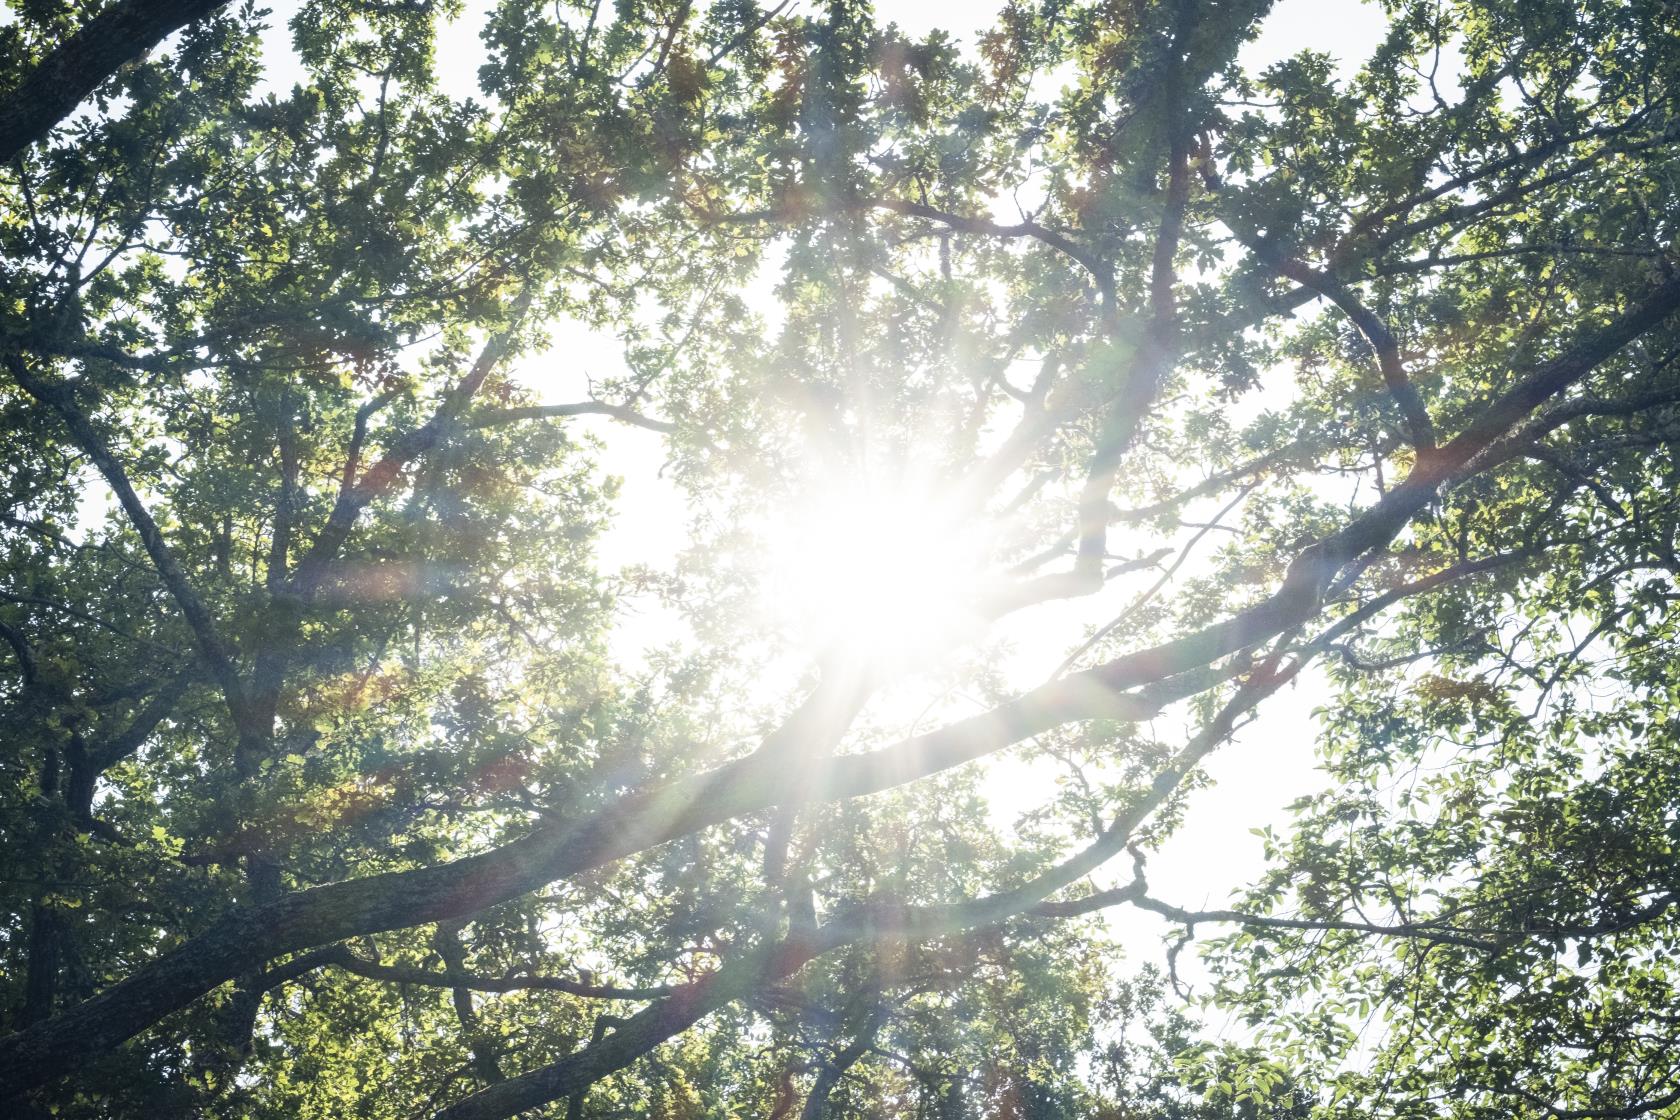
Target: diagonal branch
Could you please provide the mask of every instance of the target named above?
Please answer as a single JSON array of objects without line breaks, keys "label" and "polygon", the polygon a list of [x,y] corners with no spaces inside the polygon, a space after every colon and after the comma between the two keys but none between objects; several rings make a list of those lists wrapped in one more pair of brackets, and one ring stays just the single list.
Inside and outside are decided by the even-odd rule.
[{"label": "diagonal branch", "polygon": [[[448,864],[371,876],[294,893],[258,907],[236,909],[203,932],[92,999],[0,1041],[0,1099],[65,1073],[86,1056],[116,1044],[263,960],[354,936],[467,914],[697,830],[783,802],[808,779],[790,772],[785,758],[758,754],[687,780],[633,793],[581,817],[557,817],[524,838]],[[1179,678],[1301,625],[1317,612],[1324,591],[1344,568],[1386,546],[1460,468],[1542,404],[1591,372],[1633,339],[1667,321],[1680,306],[1680,277],[1652,289],[1643,301],[1529,373],[1487,405],[1474,423],[1351,522],[1299,555],[1273,596],[1201,630],[1053,682],[986,713],[887,748],[815,762],[811,798],[832,801],[890,789],[984,755],[1051,727],[1090,718],[1144,718],[1172,697]],[[704,1013],[679,1000],[671,1014],[694,1020]]]},{"label": "diagonal branch", "polygon": [[214,675],[243,741],[254,731],[245,689],[236,665],[234,649],[222,638],[213,616],[188,579],[123,468],[75,402],[72,386],[63,382],[51,382],[32,373],[22,356],[10,354],[5,359],[13,378],[30,395],[57,414],[70,433],[75,444],[91,460],[113,490],[164,583],[189,624],[200,652]]},{"label": "diagonal branch", "polygon": [[[307,600],[312,595],[347,540],[359,516],[369,504],[393,491],[408,465],[442,443],[465,412],[489,375],[512,350],[520,325],[534,297],[534,290],[526,287],[510,309],[510,324],[487,339],[469,372],[449,391],[427,422],[399,438],[381,459],[358,473],[360,443],[357,439],[347,462],[337,499],[315,541],[299,562],[288,585],[293,593]],[[365,437],[367,415],[357,412],[357,435]]]},{"label": "diagonal branch", "polygon": [[52,50],[0,101],[0,163],[9,163],[30,145],[42,139],[85,98],[128,63],[144,55],[174,31],[222,6],[226,0],[116,0],[61,44]]},{"label": "diagonal branch", "polygon": [[190,668],[171,677],[146,705],[136,712],[126,727],[109,737],[89,745],[89,761],[99,772],[108,769],[134,752],[148,739],[162,721],[171,715],[187,689],[194,681],[197,671]]},{"label": "diagonal branch", "polygon": [[483,1090],[438,1113],[436,1120],[498,1120],[572,1094],[626,1065],[709,1014],[796,973],[803,965],[843,946],[859,942],[912,943],[997,924],[1033,910],[1048,897],[1085,876],[1124,850],[1134,831],[1174,791],[1193,767],[1232,731],[1235,721],[1294,674],[1276,671],[1281,645],[1263,668],[1242,685],[1220,712],[1175,755],[1147,792],[1118,813],[1108,828],[1085,848],[1021,886],[961,902],[928,906],[872,905],[841,915],[820,928],[797,928],[784,940],[751,950],[712,973],[631,1017],[610,1036],[557,1062]]},{"label": "diagonal branch", "polygon": [[1217,472],[1167,498],[1142,506],[1124,509],[1111,509],[1108,514],[1111,521],[1117,523],[1137,523],[1171,513],[1198,498],[1212,494],[1228,486],[1287,464],[1307,450],[1307,441],[1298,439],[1252,458],[1223,471]]},{"label": "diagonal branch", "polygon": [[1376,354],[1383,381],[1405,420],[1409,439],[1420,454],[1428,454],[1435,449],[1435,433],[1426,406],[1406,373],[1397,340],[1380,318],[1363,305],[1350,290],[1329,273],[1314,268],[1302,261],[1276,252],[1258,242],[1250,244],[1280,274],[1327,298],[1355,324]]}]

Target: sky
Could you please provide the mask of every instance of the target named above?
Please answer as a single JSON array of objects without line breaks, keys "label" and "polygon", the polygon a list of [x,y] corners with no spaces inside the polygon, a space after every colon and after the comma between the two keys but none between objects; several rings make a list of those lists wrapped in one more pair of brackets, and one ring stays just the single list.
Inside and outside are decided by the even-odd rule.
[{"label": "sky", "polygon": [[[1148,862],[1151,893],[1186,908],[1220,908],[1232,901],[1232,892],[1257,877],[1265,865],[1257,828],[1286,824],[1288,803],[1323,786],[1316,769],[1312,712],[1323,696],[1321,679],[1309,670],[1297,683],[1266,702],[1257,720],[1209,758],[1202,769],[1214,783],[1192,794],[1184,824]],[[673,555],[683,544],[684,505],[675,488],[658,477],[663,455],[658,435],[590,417],[583,426],[604,441],[603,467],[624,479],[619,516],[601,547],[607,566]],[[1244,47],[1240,61],[1255,69],[1308,48],[1336,57],[1340,76],[1350,77],[1376,47],[1387,23],[1378,5],[1357,0],[1282,0],[1265,20],[1258,38]],[[991,22],[994,7],[960,0],[876,0],[877,17],[917,36],[942,27],[967,46]],[[998,823],[1004,827],[1044,797],[1055,774],[1043,767],[1031,772],[1007,763],[994,766],[986,787]],[[1163,939],[1178,932],[1157,915],[1124,907],[1106,914],[1111,932],[1125,947],[1130,964],[1161,963]],[[1024,675],[1022,685],[1036,684],[1066,651],[1066,638],[1084,622],[1107,617],[1105,605],[1077,599],[1062,610],[1042,610],[1044,642],[1037,652],[1037,676]],[[570,334],[559,348],[572,357],[572,369],[592,364],[596,374],[615,368],[617,358],[611,341]],[[639,643],[658,641],[665,632],[656,611],[633,617],[619,638],[627,655]],[[576,374],[529,382],[552,400],[576,399],[584,393],[584,378]],[[1099,886],[1116,885],[1130,876],[1129,861],[1121,860],[1100,876]],[[1202,975],[1188,952],[1179,965],[1194,990]],[[1210,1029],[1237,1031],[1235,1025],[1213,1022]]]},{"label": "sky", "polygon": [[[1262,707],[1259,719],[1203,764],[1214,784],[1193,794],[1184,825],[1148,862],[1152,894],[1187,908],[1219,907],[1262,870],[1261,841],[1251,830],[1288,821],[1287,804],[1323,784],[1314,767],[1312,711],[1322,695],[1322,682],[1310,673]],[[687,512],[682,496],[660,473],[664,458],[661,436],[596,417],[579,417],[575,429],[599,439],[601,469],[622,479],[616,517],[600,546],[601,565],[610,572],[631,563],[667,566],[685,543]],[[1265,19],[1258,37],[1243,48],[1240,61],[1254,70],[1308,48],[1335,57],[1341,77],[1351,76],[1377,45],[1386,21],[1378,5],[1357,0],[1280,0]],[[550,354],[526,359],[515,375],[548,402],[586,398],[590,381],[622,370],[616,342],[573,324],[556,324]],[[994,5],[956,0],[875,0],[878,17],[917,37],[941,27],[967,47],[993,19]],[[1024,642],[1022,686],[1037,684],[1054,667],[1082,622],[1109,617],[1102,602],[1080,600],[1045,613],[1042,643]],[[474,97],[482,50],[476,32],[486,0],[470,0],[457,24],[462,33],[440,35],[439,76],[447,93]],[[1005,826],[1046,792],[1053,772],[1000,765],[988,782],[996,820]],[[1109,915],[1110,927],[1133,963],[1160,962],[1162,938],[1174,932],[1157,916],[1127,908]],[[634,603],[615,636],[616,650],[627,662],[671,635],[672,620],[648,602]],[[283,92],[300,76],[290,50],[288,24],[297,0],[274,0],[272,26],[265,40],[269,86]],[[1129,876],[1128,865],[1104,872],[1099,886],[1113,885]],[[1185,975],[1198,976],[1187,954]],[[809,7],[813,0],[796,0],[794,8]]]}]

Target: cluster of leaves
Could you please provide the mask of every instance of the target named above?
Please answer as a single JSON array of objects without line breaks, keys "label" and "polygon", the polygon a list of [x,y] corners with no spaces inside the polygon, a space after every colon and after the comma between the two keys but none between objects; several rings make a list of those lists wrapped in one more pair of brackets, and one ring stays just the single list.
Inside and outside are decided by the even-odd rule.
[{"label": "cluster of leaves", "polygon": [[[742,0],[452,4],[308,2],[291,14],[291,56],[261,50],[266,11],[214,5],[156,52],[109,68],[91,100],[0,174],[0,422],[12,437],[0,473],[0,844],[0,1091],[38,1115],[103,1116],[909,1115],[939,1117],[1641,1116],[1680,1101],[1675,1020],[1677,688],[1675,213],[1680,35],[1662,3],[1390,0],[1386,37],[1351,78],[1311,51],[1254,71],[1242,54],[1269,11],[1263,0],[1012,1],[970,53],[943,32],[916,40],[846,0],[807,13]],[[864,479],[879,492],[936,479],[944,519],[977,531],[987,580],[944,657],[812,648],[763,605],[765,532],[828,480]],[[1329,786],[1266,842],[1271,868],[1230,911],[1186,912],[1143,878],[1153,848],[1194,819],[1197,764],[1273,693],[1292,680],[1323,688],[1320,747]],[[668,571],[614,572],[596,559],[617,495],[583,413],[655,429],[693,518],[692,545]],[[1200,1042],[1152,970],[1127,983],[1093,911],[1125,902],[1224,936],[1208,943],[1214,999],[1248,1021],[1242,1046]],[[100,10],[24,4],[6,28],[11,92],[136,0]],[[581,402],[556,403],[544,372],[583,373],[557,338],[578,327],[612,339],[624,358]],[[682,626],[637,657],[613,630],[654,596]],[[439,79],[453,37],[481,33],[485,60],[470,98]],[[1002,815],[991,754],[1041,799]],[[1050,643],[1050,682],[1025,690],[1011,664]],[[1130,848],[1135,880],[1107,891],[1088,881]]]}]

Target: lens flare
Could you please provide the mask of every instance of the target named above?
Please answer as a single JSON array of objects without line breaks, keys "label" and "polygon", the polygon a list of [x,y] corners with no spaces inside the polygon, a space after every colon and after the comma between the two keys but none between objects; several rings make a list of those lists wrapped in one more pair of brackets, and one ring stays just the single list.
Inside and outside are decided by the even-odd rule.
[{"label": "lens flare", "polygon": [[907,481],[896,486],[855,484],[808,491],[796,510],[770,533],[765,605],[770,615],[793,627],[801,641],[818,650],[859,655],[880,666],[928,658],[969,637],[980,622],[978,611],[987,554],[983,531],[949,496],[925,485]]}]

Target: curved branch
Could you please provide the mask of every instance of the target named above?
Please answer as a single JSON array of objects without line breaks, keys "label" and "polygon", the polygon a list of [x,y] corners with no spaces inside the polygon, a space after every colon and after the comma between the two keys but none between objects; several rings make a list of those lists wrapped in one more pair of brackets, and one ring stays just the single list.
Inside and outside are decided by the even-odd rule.
[{"label": "curved branch", "polygon": [[441,973],[422,968],[388,964],[363,958],[344,948],[340,953],[322,963],[375,981],[462,989],[498,993],[531,990],[559,992],[584,998],[633,1001],[659,999],[670,995],[677,989],[668,985],[638,986],[601,985],[562,977],[529,975],[489,976],[474,974],[452,968]]},{"label": "curved branch", "polygon": [[1347,920],[1274,917],[1229,910],[1190,911],[1147,896],[1135,882],[1118,891],[1093,894],[1074,905],[1092,904],[1088,909],[1124,901],[1189,927],[1204,923],[1229,923],[1253,929],[1354,932],[1490,951],[1498,950],[1515,939],[1524,937],[1575,940],[1619,933],[1662,917],[1680,901],[1680,895],[1670,892],[1626,915],[1590,924],[1545,926],[1528,925],[1518,928],[1452,926],[1438,920],[1389,924]]},{"label": "curved branch", "polygon": [[1112,270],[1108,263],[1093,251],[1077,243],[1069,236],[1030,220],[1008,225],[990,220],[956,213],[923,203],[884,197],[867,197],[857,200],[860,206],[939,222],[956,232],[1013,239],[1023,237],[1033,239],[1057,251],[1077,263],[1091,275],[1106,299],[1113,295]]},{"label": "curved branch", "polygon": [[1409,440],[1420,455],[1427,455],[1435,450],[1435,433],[1427,408],[1405,371],[1397,340],[1381,318],[1364,306],[1352,291],[1331,274],[1278,251],[1260,239],[1234,229],[1240,239],[1279,274],[1328,299],[1357,327],[1375,353],[1383,381],[1405,420]]},{"label": "curved branch", "polygon": [[1112,523],[1132,523],[1144,521],[1173,512],[1191,501],[1214,493],[1227,486],[1265,472],[1306,450],[1305,440],[1295,440],[1285,445],[1254,457],[1226,470],[1217,472],[1167,498],[1142,506],[1125,509],[1111,508],[1108,515]]},{"label": "curved branch", "polygon": [[[1068,235],[1031,220],[1005,224],[940,208],[921,202],[881,196],[863,196],[845,200],[829,200],[839,214],[873,209],[937,222],[958,233],[1012,239],[1026,238],[1036,240],[1069,258],[1091,275],[1106,299],[1113,296],[1112,269],[1106,260]],[[797,220],[810,216],[810,211],[800,206],[786,205],[775,209],[727,214],[705,214],[710,222],[733,224]]]}]

